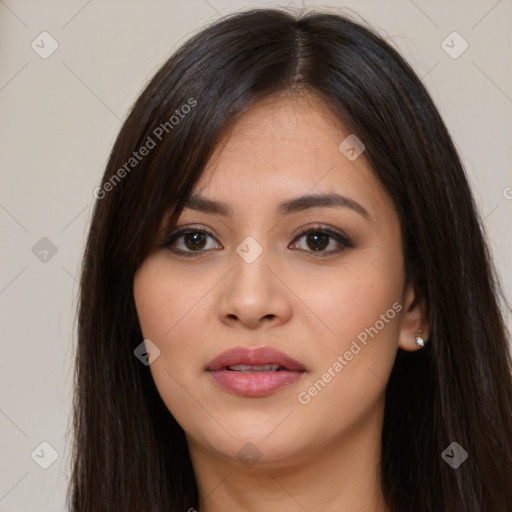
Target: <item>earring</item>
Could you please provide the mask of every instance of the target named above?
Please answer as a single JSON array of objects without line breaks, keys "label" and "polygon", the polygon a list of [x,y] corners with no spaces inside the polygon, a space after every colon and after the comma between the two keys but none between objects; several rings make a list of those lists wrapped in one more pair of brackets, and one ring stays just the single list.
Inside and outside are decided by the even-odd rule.
[{"label": "earring", "polygon": [[415,342],[418,348],[418,350],[424,347],[424,340],[420,335],[422,332],[422,330],[419,330],[418,333],[416,333],[414,334],[415,338]]}]

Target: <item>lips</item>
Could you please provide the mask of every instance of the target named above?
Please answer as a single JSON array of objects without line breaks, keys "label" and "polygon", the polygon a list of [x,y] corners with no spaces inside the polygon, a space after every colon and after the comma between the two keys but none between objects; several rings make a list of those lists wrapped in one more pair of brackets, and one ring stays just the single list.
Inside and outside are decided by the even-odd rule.
[{"label": "lips", "polygon": [[223,389],[235,394],[245,396],[265,396],[298,380],[306,371],[303,364],[280,351],[269,347],[260,347],[252,349],[237,347],[222,353],[209,363],[206,369],[213,378]]},{"label": "lips", "polygon": [[207,370],[214,371],[225,369],[230,366],[239,365],[259,366],[268,365],[277,365],[288,371],[304,371],[305,367],[299,362],[280,351],[269,347],[260,347],[252,349],[241,347],[236,347],[222,353],[209,363]]}]

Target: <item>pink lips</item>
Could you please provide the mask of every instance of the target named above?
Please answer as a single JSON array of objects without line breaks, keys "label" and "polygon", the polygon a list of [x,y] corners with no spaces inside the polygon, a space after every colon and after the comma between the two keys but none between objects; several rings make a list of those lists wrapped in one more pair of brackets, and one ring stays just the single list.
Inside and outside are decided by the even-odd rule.
[{"label": "pink lips", "polygon": [[[237,347],[222,353],[209,363],[207,370],[221,387],[235,394],[254,397],[267,395],[298,380],[305,371],[305,367],[299,362],[279,351],[269,347],[261,347],[252,349]],[[239,371],[227,369],[235,365],[263,366],[268,365],[280,366],[277,371],[268,370],[250,371]]]}]

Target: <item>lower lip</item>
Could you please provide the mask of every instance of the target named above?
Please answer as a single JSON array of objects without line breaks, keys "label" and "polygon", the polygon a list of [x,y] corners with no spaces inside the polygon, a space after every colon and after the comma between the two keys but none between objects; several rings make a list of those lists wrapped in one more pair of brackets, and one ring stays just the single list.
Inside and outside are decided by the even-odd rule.
[{"label": "lower lip", "polygon": [[301,377],[304,372],[300,371],[290,371],[284,370],[272,372],[241,372],[226,370],[219,370],[209,372],[218,384],[225,389],[237,395],[253,397],[264,396],[295,382]]}]

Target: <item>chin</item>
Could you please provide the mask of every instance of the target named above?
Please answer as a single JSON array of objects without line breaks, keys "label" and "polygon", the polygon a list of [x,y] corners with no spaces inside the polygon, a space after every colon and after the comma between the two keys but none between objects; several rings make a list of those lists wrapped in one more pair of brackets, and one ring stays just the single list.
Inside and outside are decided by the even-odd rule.
[{"label": "chin", "polygon": [[249,468],[255,467],[260,469],[283,466],[295,463],[301,459],[306,457],[306,453],[311,444],[304,436],[304,428],[293,424],[284,425],[288,420],[282,423],[283,417],[268,419],[265,422],[257,419],[262,416],[255,414],[236,419],[232,418],[228,421],[224,421],[223,425],[229,433],[233,433],[233,438],[222,429],[221,435],[212,436],[212,430],[204,431],[198,436],[194,436],[195,442],[211,453],[215,454],[232,463],[244,465]]}]

